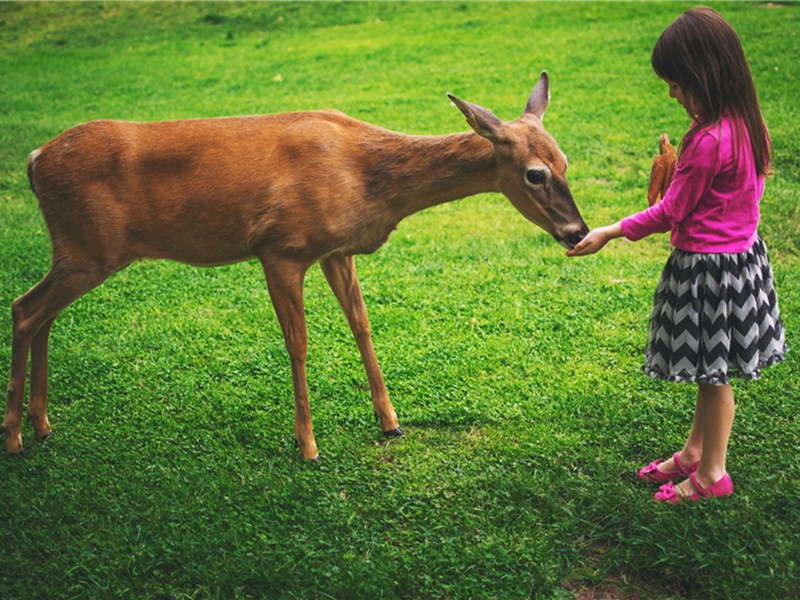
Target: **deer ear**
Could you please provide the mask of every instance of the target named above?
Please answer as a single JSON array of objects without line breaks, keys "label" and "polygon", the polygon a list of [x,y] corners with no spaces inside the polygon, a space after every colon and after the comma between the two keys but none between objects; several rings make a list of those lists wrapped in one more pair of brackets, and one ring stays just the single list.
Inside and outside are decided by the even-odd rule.
[{"label": "deer ear", "polygon": [[447,96],[465,116],[467,121],[476,133],[492,141],[496,141],[502,138],[503,122],[489,110],[475,104],[461,100],[449,93],[448,92]]},{"label": "deer ear", "polygon": [[546,71],[542,71],[539,79],[530,96],[525,109],[524,114],[532,114],[536,116],[541,120],[544,115],[550,100],[549,83],[549,78]]}]

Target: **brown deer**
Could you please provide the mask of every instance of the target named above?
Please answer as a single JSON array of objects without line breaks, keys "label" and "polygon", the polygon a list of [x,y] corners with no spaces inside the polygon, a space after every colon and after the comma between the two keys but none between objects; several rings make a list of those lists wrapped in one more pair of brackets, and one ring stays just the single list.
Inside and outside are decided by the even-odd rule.
[{"label": "brown deer", "polygon": [[52,240],[52,268],[42,281],[13,303],[13,345],[4,427],[6,452],[22,456],[21,426],[27,357],[31,355],[29,416],[39,439],[53,435],[47,416],[48,337],[54,320],[65,307],[135,260],[165,258],[203,266],[228,264],[256,257],[260,260],[291,361],[295,407],[295,436],[303,458],[316,459],[318,454],[312,428],[306,379],[307,332],[303,306],[303,281],[308,268],[318,261],[352,329],[367,373],[374,409],[386,436],[403,435],[386,389],[372,344],[368,319],[355,268],[354,255],[377,251],[402,219],[423,209],[479,193],[501,191],[522,215],[552,235],[562,246],[573,247],[588,231],[565,181],[567,159],[540,123],[549,101],[549,79],[543,71],[519,120],[504,123],[487,109],[448,95],[476,132],[437,136],[413,136],[392,132],[331,111],[149,123],[97,121],[73,127],[29,155],[28,175]]}]

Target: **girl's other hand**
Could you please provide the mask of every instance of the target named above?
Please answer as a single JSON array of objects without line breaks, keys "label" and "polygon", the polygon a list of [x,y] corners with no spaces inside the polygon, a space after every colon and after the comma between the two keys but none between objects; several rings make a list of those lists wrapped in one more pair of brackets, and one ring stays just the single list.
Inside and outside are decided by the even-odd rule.
[{"label": "girl's other hand", "polygon": [[567,251],[567,256],[583,256],[596,253],[600,250],[612,239],[622,236],[620,224],[616,224],[604,227],[597,228],[591,231],[573,248]]}]

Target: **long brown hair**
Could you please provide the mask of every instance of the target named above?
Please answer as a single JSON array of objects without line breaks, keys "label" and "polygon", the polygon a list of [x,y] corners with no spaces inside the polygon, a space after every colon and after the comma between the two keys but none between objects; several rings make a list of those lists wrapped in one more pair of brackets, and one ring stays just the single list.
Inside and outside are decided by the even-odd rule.
[{"label": "long brown hair", "polygon": [[[770,175],[770,142],[762,116],[753,79],[739,37],[725,18],[711,8],[697,7],[684,12],[662,33],[655,45],[651,59],[652,67],[659,77],[679,84],[684,94],[702,108],[704,119],[699,128],[692,129],[684,138],[682,147],[707,126],[719,123],[724,114],[735,116],[737,129],[742,122],[748,131],[754,160],[758,175]],[[737,137],[741,137],[742,131],[736,131]]]}]

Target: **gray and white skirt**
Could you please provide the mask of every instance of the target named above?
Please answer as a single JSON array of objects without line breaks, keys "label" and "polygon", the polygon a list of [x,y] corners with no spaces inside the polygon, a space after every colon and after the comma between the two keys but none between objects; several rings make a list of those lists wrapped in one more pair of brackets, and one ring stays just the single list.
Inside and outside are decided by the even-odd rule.
[{"label": "gray and white skirt", "polygon": [[788,350],[766,247],[760,236],[748,251],[740,253],[694,253],[675,249],[669,257],[656,290],[650,322],[643,372],[651,377],[670,381],[693,382],[721,385],[729,383],[731,378],[754,379],[760,377],[762,368],[782,361]]}]

